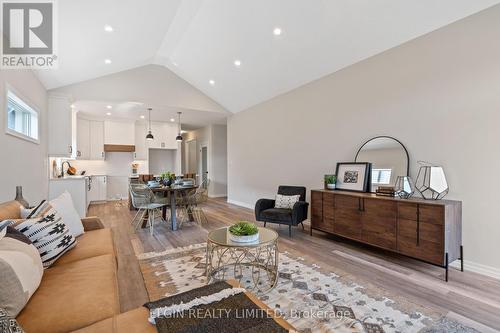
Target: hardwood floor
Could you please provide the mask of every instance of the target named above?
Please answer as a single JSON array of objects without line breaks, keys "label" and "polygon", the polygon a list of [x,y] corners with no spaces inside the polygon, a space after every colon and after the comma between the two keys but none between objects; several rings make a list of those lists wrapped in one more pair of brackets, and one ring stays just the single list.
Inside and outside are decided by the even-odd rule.
[{"label": "hardwood floor", "polygon": [[[309,236],[309,225],[305,222],[306,230],[294,227],[292,239],[288,237],[288,227],[270,224],[266,225],[278,231],[280,235],[279,251],[286,251],[295,256],[301,256],[310,262],[319,265],[323,271],[333,271],[337,274],[365,285],[369,283],[387,290],[387,297],[402,298],[429,307],[454,319],[464,322],[482,332],[495,332],[500,329],[500,281],[470,272],[450,269],[449,283],[442,281],[444,274],[443,269],[416,261],[408,258],[375,249],[314,231],[313,236]],[[152,236],[147,229],[135,232],[130,225],[133,213],[129,211],[125,202],[110,202],[103,204],[91,205],[89,215],[101,217],[106,226],[113,228],[118,257],[120,298],[122,312],[141,306],[148,300],[142,277],[136,257],[139,253],[163,250],[176,247],[205,242],[207,233],[211,230],[229,225],[240,219],[254,221],[254,214],[252,210],[228,204],[224,199],[210,199],[203,207],[209,222],[200,227],[196,224],[185,223],[180,230],[173,232],[164,224],[158,223]]]}]

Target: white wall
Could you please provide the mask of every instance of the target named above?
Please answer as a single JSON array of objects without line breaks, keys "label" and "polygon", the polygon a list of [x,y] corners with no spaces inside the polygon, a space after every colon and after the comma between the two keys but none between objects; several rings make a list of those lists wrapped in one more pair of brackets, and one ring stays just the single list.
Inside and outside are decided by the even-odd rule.
[{"label": "white wall", "polygon": [[149,149],[149,173],[152,174],[157,175],[168,171],[176,173],[177,167],[176,168],[177,154],[177,150],[165,149]]},{"label": "white wall", "polygon": [[209,170],[211,170],[211,185],[209,189],[209,195],[213,197],[223,197],[227,195],[227,125],[211,125],[211,149],[209,152],[210,156],[209,163],[210,163]]},{"label": "white wall", "polygon": [[[30,70],[0,70],[0,151],[1,155],[0,170],[0,202],[11,200],[15,197],[15,188],[17,184],[23,186],[23,193],[28,202],[34,204],[48,197],[48,169],[47,146],[48,139],[47,134],[47,92],[36,76]],[[25,99],[39,111],[40,129],[40,144],[32,143],[5,133],[6,123],[6,83],[11,86]]]},{"label": "white wall", "polygon": [[405,144],[410,154],[411,162],[410,172],[415,178],[417,169],[416,160],[426,160],[443,166],[451,188],[448,198],[463,201],[463,241],[465,249],[466,268],[500,275],[500,218],[498,212],[499,194],[496,177],[500,168],[500,42],[500,5],[366,60],[235,115],[228,121],[228,200],[252,207],[259,197],[273,197],[279,184],[299,184],[307,186],[308,190],[323,187],[323,174],[331,174],[335,169],[336,162],[353,160],[360,145],[372,136],[389,135],[397,138]]},{"label": "white wall", "polygon": [[[227,125],[210,125],[199,129],[191,131],[184,135],[183,150],[185,153],[186,142],[192,140],[196,140],[197,153],[196,154],[198,181],[201,182],[202,168],[201,149],[204,145],[208,147],[208,168],[210,183],[208,194],[211,197],[223,197],[227,195]],[[183,159],[184,163],[183,169],[185,170],[185,154]]]}]

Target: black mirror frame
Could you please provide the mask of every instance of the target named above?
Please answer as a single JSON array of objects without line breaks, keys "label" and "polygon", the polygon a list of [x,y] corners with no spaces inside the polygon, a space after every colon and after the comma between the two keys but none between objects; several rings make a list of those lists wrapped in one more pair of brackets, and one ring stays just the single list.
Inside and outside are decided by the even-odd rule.
[{"label": "black mirror frame", "polygon": [[355,157],[355,162],[357,162],[358,156],[363,147],[368,143],[373,140],[381,138],[386,138],[394,140],[400,144],[403,148],[406,154],[407,160],[407,172],[406,176],[409,176],[410,174],[410,159],[408,151],[403,143],[399,140],[393,137],[384,135],[380,135],[382,136],[377,136],[370,139],[364,142],[358,150]]}]

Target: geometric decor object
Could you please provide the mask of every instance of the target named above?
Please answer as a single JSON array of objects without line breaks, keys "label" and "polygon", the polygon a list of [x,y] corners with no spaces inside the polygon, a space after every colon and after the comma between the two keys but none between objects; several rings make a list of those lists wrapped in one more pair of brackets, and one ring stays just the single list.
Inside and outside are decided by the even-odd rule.
[{"label": "geometric decor object", "polygon": [[416,183],[416,188],[423,198],[427,200],[439,200],[448,194],[449,190],[448,184],[445,175],[443,168],[439,166],[425,165],[422,162],[418,173]]},{"label": "geometric decor object", "polygon": [[395,194],[399,196],[402,199],[408,199],[413,195],[415,191],[415,187],[411,177],[407,176],[398,176],[398,177],[395,184]]}]

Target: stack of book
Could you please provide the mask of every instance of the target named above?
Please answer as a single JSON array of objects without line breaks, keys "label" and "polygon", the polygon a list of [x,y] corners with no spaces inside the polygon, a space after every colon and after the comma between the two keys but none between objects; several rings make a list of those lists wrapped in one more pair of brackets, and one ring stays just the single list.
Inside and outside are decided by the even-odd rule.
[{"label": "stack of book", "polygon": [[383,196],[387,196],[394,197],[395,195],[395,188],[391,186],[379,186],[376,191],[376,195]]}]

